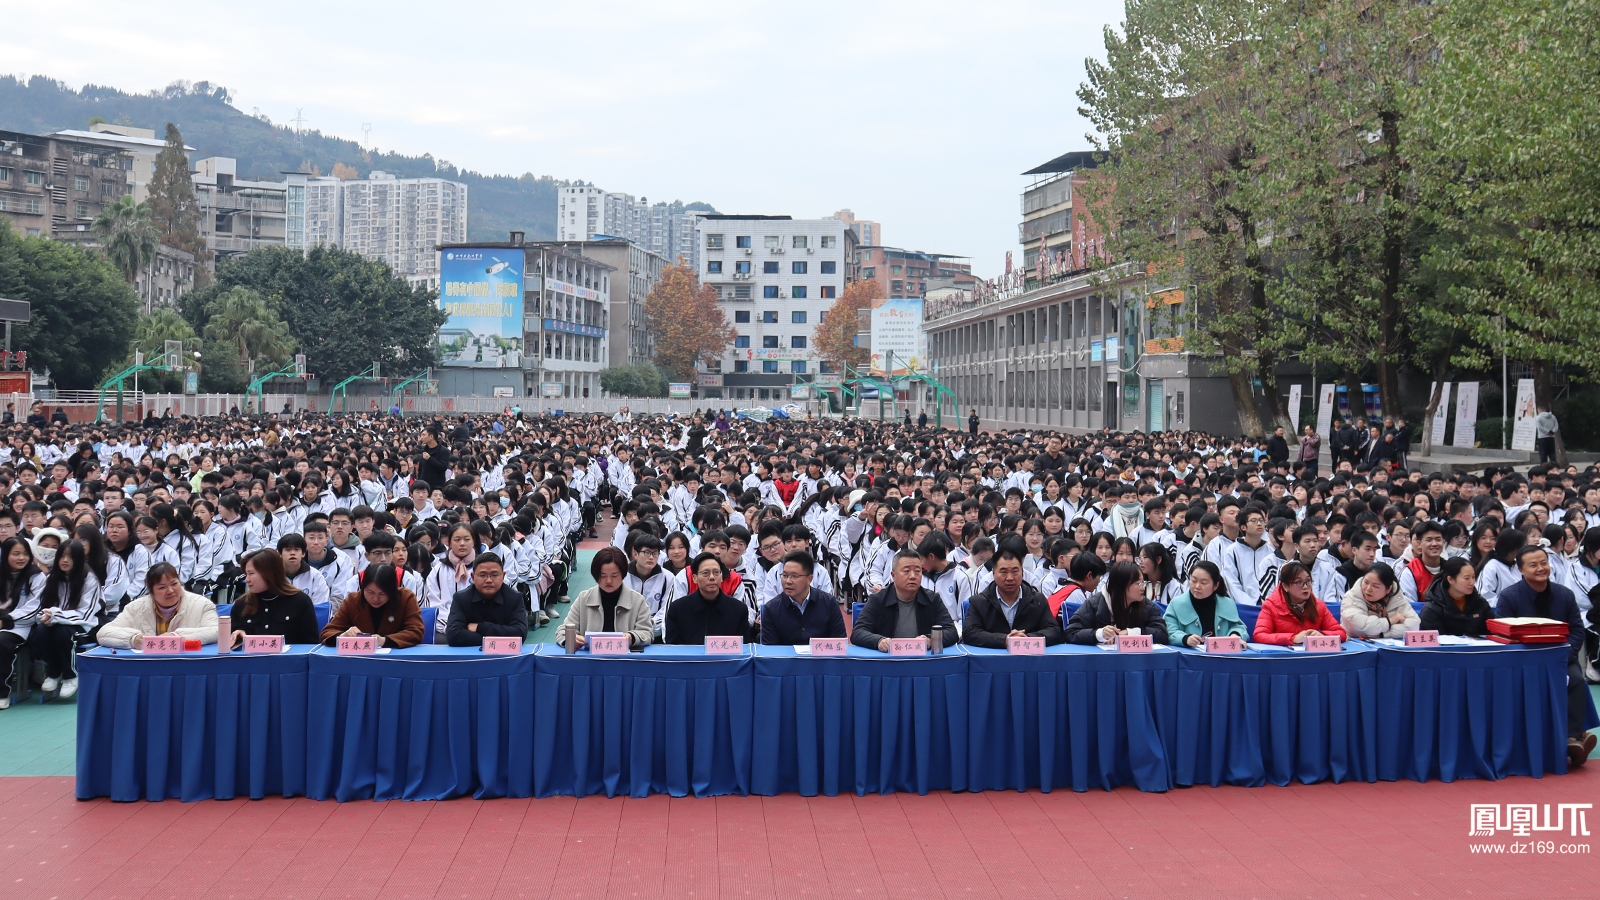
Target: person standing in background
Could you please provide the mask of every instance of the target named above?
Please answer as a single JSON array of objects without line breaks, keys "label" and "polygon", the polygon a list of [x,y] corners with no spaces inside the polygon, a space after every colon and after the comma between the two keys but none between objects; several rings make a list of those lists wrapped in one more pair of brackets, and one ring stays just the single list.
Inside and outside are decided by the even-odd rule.
[{"label": "person standing in background", "polygon": [[1556,436],[1559,431],[1559,424],[1555,415],[1546,406],[1540,406],[1535,417],[1536,437],[1535,444],[1539,454],[1539,463],[1543,464],[1555,461],[1556,456],[1555,447]]},{"label": "person standing in background", "polygon": [[1318,472],[1321,437],[1317,434],[1312,425],[1308,424],[1303,429],[1303,435],[1299,444],[1298,461],[1304,464],[1303,478],[1308,481],[1314,481]]}]

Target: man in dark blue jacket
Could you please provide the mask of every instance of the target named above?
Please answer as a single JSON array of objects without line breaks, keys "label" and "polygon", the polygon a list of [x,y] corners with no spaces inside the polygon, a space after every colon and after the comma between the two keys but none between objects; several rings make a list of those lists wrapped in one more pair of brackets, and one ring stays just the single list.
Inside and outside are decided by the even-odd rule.
[{"label": "man in dark blue jacket", "polygon": [[453,595],[447,626],[447,643],[451,646],[481,646],[484,636],[505,636],[526,637],[528,630],[527,610],[519,593],[505,583],[503,561],[497,553],[485,552],[474,558],[471,568],[471,586]]},{"label": "man in dark blue jacket", "polygon": [[1551,569],[1547,552],[1542,546],[1530,545],[1519,551],[1516,557],[1517,567],[1524,580],[1501,590],[1496,601],[1496,618],[1538,617],[1564,621],[1568,626],[1569,658],[1567,676],[1569,733],[1568,752],[1570,766],[1582,766],[1596,745],[1596,736],[1586,733],[1583,725],[1588,709],[1587,686],[1578,663],[1579,651],[1584,640],[1584,629],[1576,599],[1569,589],[1551,580]]},{"label": "man in dark blue jacket", "polygon": [[846,634],[843,618],[837,598],[831,594],[811,586],[816,562],[809,552],[798,550],[786,555],[781,562],[780,578],[782,593],[764,605],[761,614],[761,643],[768,645],[805,645],[813,638],[844,638]]}]

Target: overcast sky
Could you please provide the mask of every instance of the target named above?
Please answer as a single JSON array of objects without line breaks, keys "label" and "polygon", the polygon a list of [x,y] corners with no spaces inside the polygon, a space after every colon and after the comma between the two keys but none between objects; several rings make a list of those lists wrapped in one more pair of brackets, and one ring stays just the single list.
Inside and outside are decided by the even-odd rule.
[{"label": "overcast sky", "polygon": [[1075,94],[1087,56],[1103,53],[1102,27],[1122,21],[1121,3],[1027,0],[743,4],[624,0],[603,3],[341,4],[289,2],[254,4],[80,2],[68,16],[48,3],[12,6],[0,36],[0,67],[10,74],[51,76],[77,86],[94,82],[137,93],[181,79],[227,85],[240,109],[287,123],[303,107],[306,127],[359,140],[366,122],[376,147],[439,157],[484,173],[549,174],[657,200],[705,200],[723,212],[823,216],[843,207],[881,223],[890,246],[971,256],[979,275],[997,275],[1017,241],[1023,170],[1087,144]]}]

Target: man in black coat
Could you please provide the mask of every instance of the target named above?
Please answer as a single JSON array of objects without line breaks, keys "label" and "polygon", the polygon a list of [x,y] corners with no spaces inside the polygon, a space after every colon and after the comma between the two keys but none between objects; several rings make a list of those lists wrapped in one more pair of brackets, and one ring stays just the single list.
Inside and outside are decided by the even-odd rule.
[{"label": "man in black coat", "polygon": [[485,552],[474,558],[471,569],[472,585],[453,596],[447,624],[447,641],[450,646],[481,646],[484,636],[503,636],[526,637],[528,630],[527,610],[520,594],[505,582],[503,561],[497,553]]},{"label": "man in black coat", "polygon": [[1043,637],[1047,646],[1064,643],[1064,635],[1059,622],[1050,613],[1048,602],[1039,591],[1024,581],[1022,556],[1012,547],[1003,547],[994,556],[994,582],[970,601],[962,632],[962,642],[975,646],[1005,650],[1009,636]]},{"label": "man in black coat", "polygon": [[920,557],[913,549],[905,548],[896,553],[891,565],[891,584],[869,598],[855,621],[851,639],[857,646],[889,652],[892,638],[908,638],[921,637],[931,642],[931,629],[936,626],[941,627],[946,643],[953,644],[957,638],[954,623],[946,606],[934,593],[922,587],[923,565]]},{"label": "man in black coat", "polygon": [[1287,462],[1289,455],[1289,450],[1285,434],[1285,430],[1281,425],[1274,429],[1273,434],[1266,439],[1265,446],[1268,459],[1274,464],[1279,464]]},{"label": "man in black coat", "polygon": [[816,562],[808,551],[798,550],[787,554],[781,562],[780,579],[782,593],[764,605],[760,617],[761,643],[768,645],[807,645],[812,638],[842,638],[846,636],[842,613],[836,596],[811,586]]}]

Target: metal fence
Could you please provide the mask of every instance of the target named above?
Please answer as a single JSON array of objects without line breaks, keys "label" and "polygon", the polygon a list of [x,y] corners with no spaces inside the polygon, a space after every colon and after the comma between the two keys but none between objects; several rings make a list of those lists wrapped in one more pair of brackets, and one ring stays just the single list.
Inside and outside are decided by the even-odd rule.
[{"label": "metal fence", "polygon": [[[454,397],[431,395],[408,395],[401,400],[402,415],[496,414],[517,405],[527,414],[551,413],[615,415],[623,406],[637,414],[686,414],[705,409],[733,408],[725,401],[622,398]],[[235,408],[249,413],[251,399],[242,394],[180,394],[125,391],[121,394],[123,422],[136,422],[150,412],[160,417],[170,411],[177,416],[222,416]],[[102,409],[97,391],[59,391],[46,398],[14,393],[10,398],[22,418],[36,398],[45,404],[50,412],[61,406],[73,423],[94,421],[98,412],[102,421],[116,421],[119,395],[108,392]],[[268,393],[262,397],[266,412],[282,413],[286,403],[291,412],[328,413],[331,401],[328,394]],[[333,400],[334,413],[389,412],[394,400],[388,395],[352,395]]]}]

